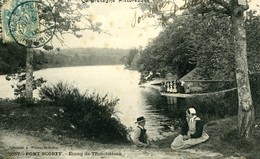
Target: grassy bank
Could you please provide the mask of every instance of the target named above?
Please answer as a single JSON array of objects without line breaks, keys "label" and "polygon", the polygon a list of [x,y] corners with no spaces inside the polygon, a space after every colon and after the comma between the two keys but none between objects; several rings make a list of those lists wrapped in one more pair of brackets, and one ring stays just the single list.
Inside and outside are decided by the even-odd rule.
[{"label": "grassy bank", "polygon": [[[115,147],[120,148],[125,147],[132,148],[132,145],[128,143],[116,143],[104,144],[92,138],[87,138],[76,133],[78,129],[68,120],[62,116],[63,112],[63,107],[55,107],[46,105],[43,103],[33,107],[23,107],[11,101],[7,101],[5,102],[1,102],[0,109],[0,126],[2,130],[13,131],[35,137],[40,138],[44,141],[49,141],[76,147],[80,147],[87,144],[91,147],[104,148]],[[198,149],[207,151],[211,151],[222,154],[226,156],[244,157],[249,159],[258,158],[260,157],[260,127],[256,125],[253,139],[247,140],[238,140],[236,137],[236,129],[237,121],[236,117],[231,117],[214,121],[211,121],[205,125],[205,129],[210,136],[210,140],[209,140],[203,144],[196,146],[190,149],[196,150]],[[158,151],[167,151],[171,152],[170,145],[174,137],[172,136],[159,141],[154,142],[159,147]]]},{"label": "grassy bank", "polygon": [[[43,137],[46,140],[50,140],[60,142],[61,141],[65,143],[77,143],[76,146],[81,144],[76,140],[86,140],[96,142],[101,142],[100,140],[92,137],[88,138],[71,122],[70,118],[68,118],[64,112],[65,107],[59,106],[48,105],[48,103],[39,103],[33,106],[28,107],[22,106],[12,101],[2,101],[0,105],[0,127],[3,129],[15,131],[39,137]],[[114,144],[120,143],[115,141]],[[69,139],[74,139],[75,141]]]}]

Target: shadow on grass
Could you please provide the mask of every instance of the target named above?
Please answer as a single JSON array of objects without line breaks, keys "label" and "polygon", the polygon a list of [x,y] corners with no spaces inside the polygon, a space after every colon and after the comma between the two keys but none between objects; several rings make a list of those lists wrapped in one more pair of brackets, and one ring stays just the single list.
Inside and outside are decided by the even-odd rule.
[{"label": "shadow on grass", "polygon": [[196,147],[196,148],[208,150],[220,153],[227,156],[233,156],[238,157],[242,156],[248,159],[254,159],[258,157],[256,156],[260,157],[260,136],[258,135],[253,135],[253,137],[249,139],[239,139],[237,133],[238,135],[237,128],[237,117],[231,117],[227,118],[209,122],[205,125],[205,129],[211,138],[206,142],[197,146]]}]

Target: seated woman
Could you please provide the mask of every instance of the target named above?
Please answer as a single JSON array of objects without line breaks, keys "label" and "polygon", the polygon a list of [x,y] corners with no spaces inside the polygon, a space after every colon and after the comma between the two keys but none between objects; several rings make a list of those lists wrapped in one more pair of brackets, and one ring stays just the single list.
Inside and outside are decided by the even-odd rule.
[{"label": "seated woman", "polygon": [[196,116],[196,111],[194,108],[190,108],[186,110],[186,120],[184,124],[181,129],[181,134],[175,138],[171,145],[171,148],[174,149],[182,149],[190,147],[201,143],[204,142],[209,139],[209,137],[205,131],[203,131],[203,124],[199,117]]},{"label": "seated woman", "polygon": [[144,126],[145,126],[146,119],[142,116],[138,118],[137,119],[136,123],[138,124],[136,129],[134,135],[133,141],[136,146],[139,147],[150,147],[151,145],[151,144],[149,140],[148,135]]}]

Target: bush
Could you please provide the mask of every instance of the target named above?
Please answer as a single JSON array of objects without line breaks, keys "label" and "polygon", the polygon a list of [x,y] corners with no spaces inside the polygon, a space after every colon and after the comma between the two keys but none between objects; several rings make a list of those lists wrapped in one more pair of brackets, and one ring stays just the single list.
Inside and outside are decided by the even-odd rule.
[{"label": "bush", "polygon": [[82,133],[83,136],[86,137],[104,142],[124,142],[128,141],[128,134],[126,128],[119,120],[116,116],[115,107],[119,100],[115,99],[109,100],[106,94],[102,97],[96,93],[88,94],[87,92],[83,94],[80,93],[79,89],[65,83],[60,82],[55,85],[46,86],[42,87],[40,91],[40,95],[41,99],[48,99],[53,105],[60,106],[64,107],[64,111],[65,115],[75,127],[76,133]]}]

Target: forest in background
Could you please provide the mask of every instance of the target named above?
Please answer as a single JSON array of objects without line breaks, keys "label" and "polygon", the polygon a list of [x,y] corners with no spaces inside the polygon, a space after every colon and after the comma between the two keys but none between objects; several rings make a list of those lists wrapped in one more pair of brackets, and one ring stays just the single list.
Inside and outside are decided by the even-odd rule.
[{"label": "forest in background", "polygon": [[[35,50],[34,55],[33,65],[35,70],[38,70],[43,68],[58,67],[72,66],[95,65],[108,65],[123,64],[125,56],[130,52],[126,49],[120,49],[98,48],[79,48],[61,49],[57,48],[57,49],[49,51]],[[22,46],[15,43],[3,43],[1,40],[0,45],[0,74],[8,74],[17,72],[17,71],[25,68],[26,58],[26,48]]]},{"label": "forest in background", "polygon": [[[53,51],[47,52],[49,53],[38,52],[36,56],[34,57],[38,57],[38,63],[36,58],[35,61],[39,64],[35,67],[36,69],[43,68],[54,67],[73,66],[94,65],[108,65],[123,64],[123,60],[124,56],[128,54],[128,50],[124,49],[101,48],[100,48],[72,48],[68,49],[57,49]],[[46,59],[43,62],[42,59]]]}]

